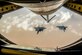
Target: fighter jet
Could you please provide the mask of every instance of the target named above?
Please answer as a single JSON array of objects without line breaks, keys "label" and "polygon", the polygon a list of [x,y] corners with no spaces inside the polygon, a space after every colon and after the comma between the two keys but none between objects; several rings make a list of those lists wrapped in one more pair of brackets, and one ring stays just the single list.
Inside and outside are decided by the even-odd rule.
[{"label": "fighter jet", "polygon": [[55,26],[61,30],[63,30],[65,32],[67,28],[67,26]]},{"label": "fighter jet", "polygon": [[45,30],[43,29],[47,29],[44,27],[34,27],[35,31],[37,31],[37,34],[40,34],[38,33]]}]

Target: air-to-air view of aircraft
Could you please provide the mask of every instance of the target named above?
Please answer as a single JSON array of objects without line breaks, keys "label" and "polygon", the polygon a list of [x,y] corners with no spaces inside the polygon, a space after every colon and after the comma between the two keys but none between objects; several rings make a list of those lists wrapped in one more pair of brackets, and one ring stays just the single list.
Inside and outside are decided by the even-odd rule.
[{"label": "air-to-air view of aircraft", "polygon": [[[17,9],[20,9],[22,5],[23,7],[26,7],[33,12],[37,14],[41,15],[42,18],[47,22],[49,23],[56,15],[53,16],[53,17],[50,18],[49,15],[55,12],[61,7],[62,7],[62,5],[64,5],[66,3],[67,5],[65,5],[66,7],[68,6],[69,8],[73,8],[73,6],[75,7],[73,10],[75,10],[78,11],[79,10],[78,14],[80,12],[81,13],[80,11],[81,11],[81,7],[78,7],[79,5],[78,4],[76,9],[76,5],[75,4],[74,5],[70,3],[68,4],[67,2],[72,2],[71,0],[0,0],[0,3],[1,5],[0,5],[2,8],[0,8],[0,19],[2,17],[2,14],[4,14],[13,11]],[[82,0],[75,0],[73,2],[77,2],[80,3],[80,1],[82,1]],[[46,18],[44,17],[45,14]],[[8,5],[8,6],[5,6],[5,5]],[[18,7],[17,5],[19,5]],[[9,5],[9,4],[11,4]],[[77,9],[78,8],[78,9]]]},{"label": "air-to-air view of aircraft", "polygon": [[[28,9],[32,12],[38,15],[40,15],[40,17],[41,17],[48,23],[55,18],[56,15],[54,15],[51,17],[50,15],[54,13],[62,7],[62,6],[80,15],[82,15],[82,0],[0,0],[0,20],[3,16],[3,15],[17,10],[22,8],[27,7],[27,9]],[[42,26],[42,27],[37,26],[39,27],[34,27],[34,28],[37,33],[38,34],[46,29],[47,28]],[[55,26],[60,30],[63,30],[65,32],[68,27],[69,26],[60,25]],[[12,44],[13,43],[5,38],[3,38],[1,37],[0,39],[1,41],[0,42],[2,41],[3,42],[6,41],[7,41],[7,42]],[[4,41],[1,40],[1,38],[2,39],[4,39]],[[19,48],[18,46],[18,49],[19,50],[22,50],[20,49]],[[34,52],[33,49],[32,52]],[[45,50],[47,49],[42,49]],[[47,51],[42,51],[45,52]],[[4,45],[3,47],[5,47]],[[31,48],[27,48],[29,49]],[[23,50],[25,50],[24,48]],[[30,51],[32,50],[28,50]],[[35,52],[37,52],[36,50]],[[1,34],[0,37],[1,35],[2,36]]]},{"label": "air-to-air view of aircraft", "polygon": [[38,32],[45,31],[43,30],[47,28],[44,27],[34,27],[37,32],[38,35],[40,33]]},{"label": "air-to-air view of aircraft", "polygon": [[63,30],[65,32],[67,28],[67,26],[55,26],[61,30]]}]

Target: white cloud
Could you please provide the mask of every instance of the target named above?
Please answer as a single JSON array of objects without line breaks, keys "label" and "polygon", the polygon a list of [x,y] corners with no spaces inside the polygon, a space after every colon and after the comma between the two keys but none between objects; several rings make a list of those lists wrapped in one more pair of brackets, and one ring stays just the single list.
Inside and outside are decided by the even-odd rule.
[{"label": "white cloud", "polygon": [[73,29],[72,28],[71,32],[79,36],[82,36],[82,34]]},{"label": "white cloud", "polygon": [[61,13],[60,18],[57,22],[59,23],[63,23],[67,21],[71,18],[72,14],[69,13],[71,12],[64,12],[62,11],[61,10],[60,15]]}]

